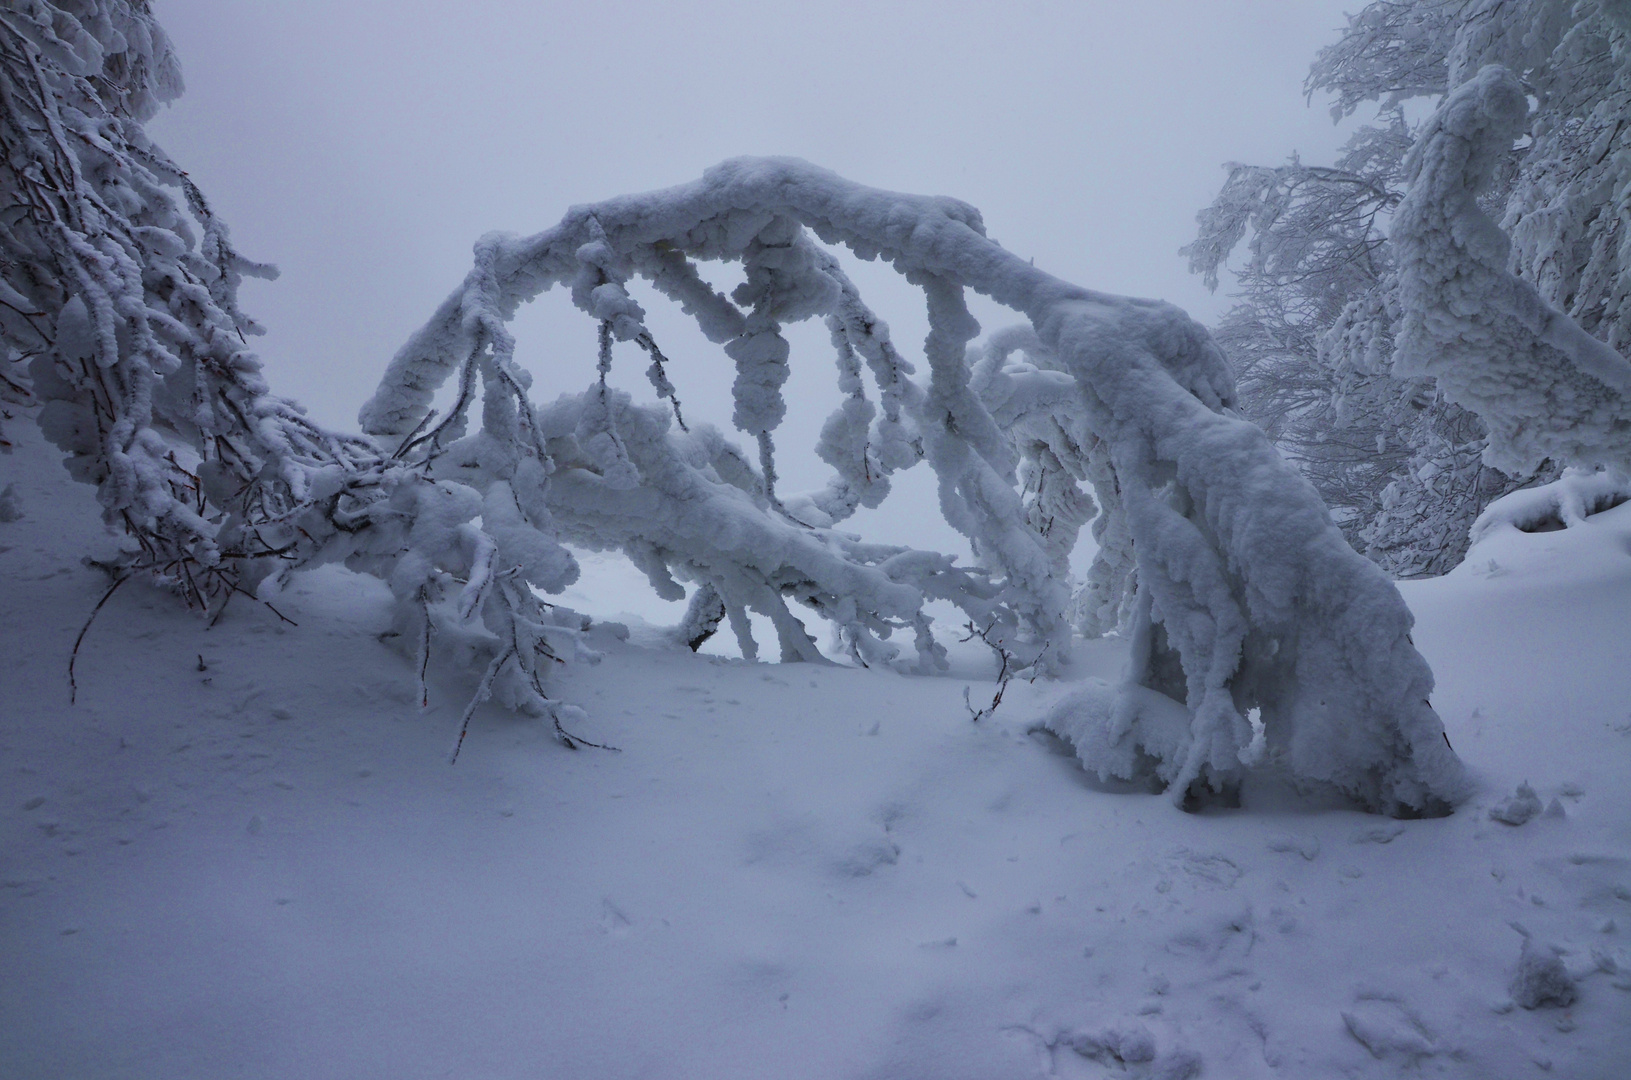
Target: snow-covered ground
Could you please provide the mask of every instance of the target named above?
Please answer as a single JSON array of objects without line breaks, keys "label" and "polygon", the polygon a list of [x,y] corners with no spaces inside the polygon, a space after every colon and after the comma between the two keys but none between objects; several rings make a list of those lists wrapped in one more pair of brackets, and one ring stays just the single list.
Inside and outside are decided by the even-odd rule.
[{"label": "snow-covered ground", "polygon": [[[421,713],[409,665],[375,638],[388,622],[385,586],[332,568],[297,580],[279,607],[298,627],[240,601],[211,629],[165,596],[130,585],[109,599],[80,647],[78,704],[69,705],[66,666],[76,634],[108,583],[79,560],[104,549],[90,489],[73,485],[23,417],[6,429],[20,447],[0,462],[23,516],[0,527],[0,1077],[35,1078],[951,1078],[1558,1077],[1610,1080],[1631,1072],[1631,504],[1561,532],[1492,534],[1447,578],[1404,585],[1450,739],[1481,786],[1450,819],[1393,822],[1299,795],[1268,777],[1248,782],[1242,809],[1183,815],[1165,797],[1097,785],[1053,737],[1028,732],[1061,685],[1015,684],[992,719],[970,723],[962,688],[989,701],[991,667],[977,651],[957,653],[955,678],[914,678],[846,668],[756,663],[665,647],[653,627],[601,633],[604,662],[563,672],[560,693],[589,711],[580,736],[621,750],[567,749],[536,721],[483,708],[455,767],[445,757],[470,684],[449,674]],[[1572,1006],[1518,1007],[1511,984],[1527,942],[1532,963],[1558,956],[1578,995]],[[1489,817],[1526,780],[1543,809],[1519,827]],[[1114,642],[1087,644],[1082,674],[1114,675],[1120,659]]]}]

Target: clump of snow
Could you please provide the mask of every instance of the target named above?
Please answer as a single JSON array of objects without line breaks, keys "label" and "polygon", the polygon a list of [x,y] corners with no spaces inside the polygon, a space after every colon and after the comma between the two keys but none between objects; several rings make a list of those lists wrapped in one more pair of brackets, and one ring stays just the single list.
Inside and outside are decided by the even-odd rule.
[{"label": "clump of snow", "polygon": [[1361,995],[1352,1008],[1341,1011],[1343,1024],[1348,1034],[1368,1051],[1372,1057],[1405,1069],[1418,1067],[1424,1059],[1434,1056],[1439,1049],[1436,1038],[1416,1012],[1394,995],[1368,993]]},{"label": "clump of snow", "polygon": [[1480,515],[1471,528],[1471,543],[1475,546],[1496,530],[1513,529],[1524,532],[1539,532],[1578,526],[1588,517],[1631,500],[1631,479],[1614,470],[1589,471],[1570,468],[1557,481],[1513,492],[1490,504]]},{"label": "clump of snow", "polygon": [[1102,780],[1113,778],[1130,780],[1150,771],[1169,785],[1175,778],[1183,760],[1182,751],[1191,731],[1188,711],[1170,697],[1138,685],[1118,689],[1100,679],[1090,679],[1052,705],[1040,720],[1041,725],[1070,744],[1084,765]]},{"label": "clump of snow", "polygon": [[1526,782],[1518,786],[1515,793],[1492,807],[1489,812],[1489,818],[1510,826],[1521,826],[1542,811],[1542,803],[1533,788]]},{"label": "clump of snow", "polygon": [[1509,991],[1514,1001],[1524,1009],[1551,1008],[1565,1008],[1575,1003],[1578,996],[1577,986],[1555,949],[1537,945],[1531,937],[1525,935],[1519,960],[1509,985]]}]

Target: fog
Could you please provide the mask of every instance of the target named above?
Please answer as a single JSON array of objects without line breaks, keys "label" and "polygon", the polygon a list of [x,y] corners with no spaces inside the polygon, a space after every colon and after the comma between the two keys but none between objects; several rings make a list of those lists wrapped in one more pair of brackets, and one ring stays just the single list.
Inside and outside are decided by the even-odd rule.
[{"label": "fog", "polygon": [[[154,9],[178,46],[189,90],[149,130],[204,189],[246,255],[280,266],[279,281],[246,285],[243,303],[270,331],[256,343],[276,391],[303,402],[320,422],[349,430],[386,361],[468,270],[472,241],[492,229],[530,234],[556,222],[569,205],[690,181],[716,161],[743,154],[797,155],[874,187],[958,197],[981,208],[991,236],[1056,275],[1096,290],[1169,299],[1209,322],[1228,302],[1206,292],[1178,254],[1232,161],[1327,160],[1343,137],[1321,101],[1306,102],[1301,83],[1315,54],[1345,21],[1337,2],[974,3],[526,3],[504,0],[439,3],[374,0],[157,0]],[[827,470],[809,451],[837,393],[824,329],[809,326],[794,331],[788,419],[777,435],[785,491],[820,486]],[[518,360],[534,372],[536,399],[583,388],[593,376],[595,326],[557,291],[517,318]],[[688,416],[729,428],[730,362],[649,291],[642,294]],[[932,479],[923,468],[904,478],[891,502],[848,525],[874,538],[967,552],[935,511]],[[925,328],[921,298],[882,264],[855,264],[855,277],[908,356],[918,353]],[[613,378],[643,401],[653,397],[637,350],[625,345]],[[988,331],[1017,318],[985,303],[973,309]]]}]

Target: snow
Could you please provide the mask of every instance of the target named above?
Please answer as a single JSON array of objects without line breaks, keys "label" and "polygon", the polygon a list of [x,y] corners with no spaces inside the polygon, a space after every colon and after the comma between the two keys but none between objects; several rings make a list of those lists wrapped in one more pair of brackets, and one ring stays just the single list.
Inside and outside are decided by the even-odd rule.
[{"label": "snow", "polygon": [[1505,68],[1492,63],[1445,96],[1403,164],[1410,190],[1401,202],[1390,234],[1399,256],[1399,298],[1403,310],[1392,371],[1401,376],[1431,375],[1445,398],[1478,413],[1491,429],[1485,462],[1514,475],[1532,470],[1549,458],[1577,466],[1626,469],[1631,362],[1547,301],[1534,285],[1510,271],[1511,240],[1476,202],[1492,185],[1501,158],[1524,128],[1530,114],[1523,84]]},{"label": "snow", "polygon": [[[1091,506],[1074,481],[1091,478],[1107,511],[1124,519],[1102,527],[1107,563],[1091,580],[1078,621],[1086,627],[1128,623],[1136,649],[1124,683],[1162,693],[1189,708],[1191,729],[1179,740],[1132,731],[1176,801],[1234,787],[1263,745],[1243,712],[1258,707],[1268,746],[1284,751],[1300,779],[1331,785],[1381,813],[1442,814],[1464,795],[1462,771],[1428,702],[1433,677],[1409,640],[1410,616],[1385,575],[1347,546],[1309,484],[1275,452],[1261,430],[1233,415],[1233,375],[1209,333],[1172,305],[1093,292],[1055,278],[987,238],[979,212],[960,201],[872,189],[795,158],[735,158],[680,186],[573,207],[556,226],[530,237],[484,236],[467,279],[395,355],[359,419],[366,432],[397,443],[394,459],[462,432],[478,372],[486,392],[482,433],[451,447],[436,475],[482,486],[532,456],[556,475],[534,526],[590,548],[621,548],[649,573],[661,594],[677,588],[669,573],[715,588],[746,658],[757,657],[747,610],[773,621],[783,659],[819,660],[814,643],[781,596],[802,598],[839,627],[852,655],[868,663],[896,661],[887,633],[913,626],[920,671],[940,668],[944,656],[920,604],[929,598],[955,601],[990,645],[1056,675],[1072,661],[1069,589],[1058,573]],[[757,438],[761,472],[747,483],[726,482],[719,465],[667,435],[667,414],[637,407],[605,384],[614,338],[651,340],[620,282],[646,266],[714,338],[728,330],[677,253],[696,260],[741,260],[747,278],[731,297],[748,310],[723,349],[736,363],[735,424]],[[824,528],[879,494],[865,458],[859,488],[836,443],[844,430],[853,448],[866,410],[857,356],[867,359],[884,405],[875,458],[883,473],[927,458],[937,477],[942,517],[967,537],[981,566],[971,575],[940,556],[869,546]],[[839,417],[823,452],[841,462],[825,490],[780,501],[771,431],[781,420],[788,353],[780,322],[827,314],[855,414]],[[577,305],[601,320],[599,386],[533,413],[506,323],[521,304],[568,280]],[[884,327],[820,239],[889,262],[926,295],[928,387],[910,382]],[[1030,319],[1030,330],[981,346],[966,291],[997,300]],[[519,700],[554,708],[535,672],[497,661]],[[423,436],[436,390],[458,371],[453,409]],[[459,578],[478,564],[462,547],[454,555],[426,553],[435,569]],[[1008,400],[1014,382],[1054,402],[1040,414]],[[1058,377],[1001,368],[1016,349]],[[1003,430],[971,382],[976,363],[983,389],[1014,426]],[[421,591],[411,623],[435,618]],[[1031,505],[1013,489],[1022,462]],[[485,617],[503,623],[509,590]]]},{"label": "snow", "polygon": [[[484,234],[464,282],[396,354],[359,419],[372,440],[319,429],[296,403],[273,396],[245,342],[256,327],[236,306],[241,277],[272,272],[237,255],[197,186],[145,136],[137,93],[166,89],[161,56],[126,50],[162,42],[114,25],[146,26],[151,13],[118,0],[72,0],[80,19],[38,0],[29,7],[38,41],[6,55],[7,78],[43,88],[6,113],[6,139],[46,166],[16,173],[29,205],[62,205],[62,213],[18,217],[0,260],[25,309],[1,306],[8,369],[27,356],[32,392],[6,374],[7,399],[41,399],[40,429],[71,458],[70,473],[97,486],[107,525],[125,534],[107,596],[131,579],[181,592],[187,607],[219,615],[236,594],[271,603],[298,573],[336,562],[387,581],[397,603],[387,638],[425,670],[435,655],[482,673],[450,755],[456,760],[475,709],[488,699],[560,722],[581,715],[550,688],[553,665],[598,658],[587,619],[530,591],[560,592],[581,572],[566,544],[625,553],[666,600],[707,586],[683,632],[694,642],[724,614],[746,660],[759,654],[749,611],[771,620],[783,660],[823,661],[816,641],[784,601],[799,600],[833,624],[851,658],[933,672],[948,665],[925,604],[952,601],[1009,672],[1061,674],[1073,660],[1068,550],[1094,506],[1074,482],[1090,477],[1126,528],[1103,527],[1114,563],[1092,581],[1082,625],[1128,613],[1134,649],[1125,684],[1164,693],[1190,710],[1190,730],[1179,741],[1134,732],[1177,801],[1232,790],[1267,741],[1304,780],[1329,784],[1379,812],[1445,814],[1464,794],[1462,771],[1427,700],[1432,675],[1409,640],[1410,616],[1386,577],[1347,547],[1312,489],[1253,426],[1233,414],[1233,375],[1209,333],[1172,305],[1090,291],[1057,279],[994,242],[969,204],[866,187],[794,158],[733,158],[683,186],[572,207],[558,225],[530,237]],[[841,463],[822,491],[780,498],[775,453],[790,351],[783,324],[827,315],[850,405],[824,449]],[[688,426],[642,307],[624,286],[637,273],[661,284],[736,364],[733,421],[757,442],[758,472],[718,432]],[[1001,429],[969,382],[979,325],[967,304],[972,291],[1028,317],[1036,361],[1051,356],[1068,401],[1042,430]],[[519,306],[560,283],[599,327],[596,382],[539,408],[509,325]],[[871,477],[929,460],[943,518],[965,536],[978,564],[965,570],[947,556],[866,542],[830,527],[883,492]],[[928,386],[918,384],[830,249],[887,261],[926,297]],[[641,406],[607,382],[618,340],[649,354],[648,377],[669,408]],[[726,301],[693,263],[739,261],[745,278]],[[884,408],[872,443],[859,359],[866,358]],[[445,416],[431,408],[437,389],[457,372]],[[886,639],[910,628],[916,664]],[[1013,377],[987,369],[989,387]]]},{"label": "snow", "polygon": [[[384,582],[332,566],[293,578],[277,602],[294,627],[254,604],[234,605],[213,628],[158,591],[128,584],[103,607],[79,651],[79,704],[67,704],[66,658],[107,581],[78,558],[106,554],[93,491],[70,480],[24,416],[0,472],[20,517],[0,525],[0,956],[0,1072],[9,1078],[381,1076],[922,1077],[1536,1077],[1614,1078],[1631,1054],[1631,667],[1624,613],[1631,602],[1631,504],[1602,509],[1564,530],[1490,529],[1451,575],[1402,585],[1419,647],[1438,675],[1433,702],[1475,788],[1448,818],[1390,822],[1294,789],[1273,765],[1245,776],[1241,809],[1185,814],[1145,788],[1085,773],[1062,742],[1032,730],[1074,686],[1016,681],[993,716],[971,724],[961,694],[990,699],[989,653],[952,645],[948,678],[694,654],[639,619],[584,635],[602,661],[568,666],[557,692],[585,710],[568,727],[611,750],[564,748],[544,722],[489,704],[477,710],[457,766],[444,757],[475,676],[433,665],[430,710],[420,713],[414,667],[375,638],[391,628],[392,599]],[[1124,642],[1078,642],[1075,675],[1114,682],[1128,659]],[[1488,817],[1522,783],[1559,809],[1511,827]]]}]

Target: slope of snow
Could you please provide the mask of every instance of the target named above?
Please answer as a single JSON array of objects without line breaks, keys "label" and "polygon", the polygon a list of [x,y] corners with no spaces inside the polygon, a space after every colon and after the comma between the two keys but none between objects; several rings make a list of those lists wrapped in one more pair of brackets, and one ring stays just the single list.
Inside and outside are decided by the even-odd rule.
[{"label": "slope of snow", "polygon": [[[78,704],[69,706],[66,667],[75,636],[107,583],[78,559],[102,549],[90,490],[71,484],[24,419],[0,471],[23,515],[0,531],[0,1074],[9,1078],[560,1077],[746,1078],[1241,1077],[1622,1077],[1631,1047],[1631,504],[1562,532],[1491,534],[1446,578],[1403,585],[1439,683],[1433,702],[1480,789],[1452,818],[1391,822],[1254,779],[1239,810],[1184,815],[1159,796],[1094,783],[1051,737],[1027,732],[1066,686],[1013,684],[994,718],[971,724],[961,691],[989,701],[989,664],[978,652],[954,654],[954,678],[915,678],[837,667],[751,663],[664,647],[654,627],[601,631],[602,664],[570,668],[560,687],[590,714],[579,735],[621,750],[566,749],[535,721],[483,708],[454,768],[445,755],[470,684],[449,674],[421,714],[408,664],[374,639],[389,623],[385,586],[332,568],[299,578],[278,605],[298,627],[237,601],[212,630],[166,597],[131,585],[108,600],[80,647]],[[1578,996],[1570,1007],[1520,1008],[1511,985],[1527,943],[1535,964],[1557,955]],[[1488,817],[1525,780],[1548,809],[1517,828]],[[1080,673],[1114,678],[1121,659],[1114,643],[1089,643]]]}]

